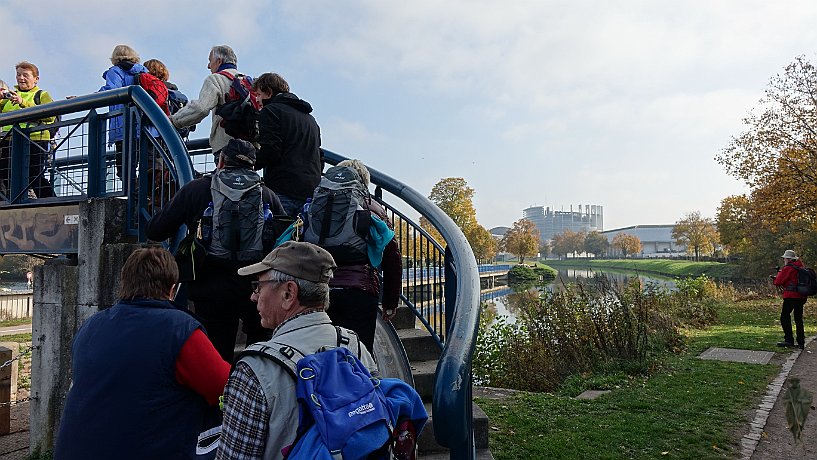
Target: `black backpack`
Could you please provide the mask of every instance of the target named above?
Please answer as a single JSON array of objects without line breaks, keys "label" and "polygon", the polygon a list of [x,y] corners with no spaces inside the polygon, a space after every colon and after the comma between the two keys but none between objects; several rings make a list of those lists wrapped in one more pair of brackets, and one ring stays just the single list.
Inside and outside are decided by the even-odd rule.
[{"label": "black backpack", "polygon": [[252,77],[239,74],[234,76],[226,70],[218,73],[228,78],[231,82],[230,90],[225,96],[225,103],[216,108],[215,114],[222,118],[220,125],[229,136],[255,143],[258,137],[258,113],[261,108],[261,104],[258,95],[252,88]]},{"label": "black backpack", "polygon": [[814,296],[817,292],[817,274],[814,269],[810,268],[800,267],[792,264],[788,265],[798,270],[798,281],[796,287],[796,291],[800,294],[806,296]]},{"label": "black backpack", "polygon": [[263,238],[265,221],[263,215],[262,180],[258,174],[251,169],[241,168],[218,169],[212,176],[211,189],[213,206],[212,237],[207,253],[218,258],[242,262],[252,262],[261,260],[264,256],[264,245]]}]

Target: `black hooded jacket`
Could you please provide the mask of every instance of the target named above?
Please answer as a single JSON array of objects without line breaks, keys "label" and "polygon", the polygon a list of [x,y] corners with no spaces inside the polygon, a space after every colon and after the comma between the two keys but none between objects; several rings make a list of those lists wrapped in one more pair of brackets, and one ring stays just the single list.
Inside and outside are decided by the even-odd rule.
[{"label": "black hooded jacket", "polygon": [[264,184],[276,193],[292,198],[304,200],[312,195],[315,188],[319,183],[323,167],[323,163],[320,151],[320,128],[311,113],[312,106],[291,93],[280,93],[264,101],[264,105],[259,113],[259,139],[260,149],[257,156],[256,169],[264,168]]}]

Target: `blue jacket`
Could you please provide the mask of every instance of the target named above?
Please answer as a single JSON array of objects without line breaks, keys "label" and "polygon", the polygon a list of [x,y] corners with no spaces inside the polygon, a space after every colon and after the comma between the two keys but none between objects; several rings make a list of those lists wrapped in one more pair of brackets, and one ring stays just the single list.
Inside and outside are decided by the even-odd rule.
[{"label": "blue jacket", "polygon": [[200,325],[194,318],[166,301],[143,299],[121,302],[94,315],[85,322],[75,337],[72,350],[72,386],[67,396],[54,457],[65,460],[110,458],[125,459],[172,458],[177,459],[194,458],[196,440],[204,425],[210,407],[200,395],[178,383],[175,377],[175,366],[179,351],[190,336]]},{"label": "blue jacket", "polygon": [[[136,63],[130,63],[126,62],[111,67],[103,73],[102,77],[107,82],[98,91],[103,91],[130,86],[135,83],[135,75],[139,73],[146,73],[149,71],[143,65]],[[108,124],[108,137],[109,145],[117,141],[123,140],[123,116],[119,115],[109,119]],[[117,110],[121,110],[123,106],[119,105],[109,106],[109,113]],[[153,137],[158,137],[158,133],[152,126],[149,131]]]}]

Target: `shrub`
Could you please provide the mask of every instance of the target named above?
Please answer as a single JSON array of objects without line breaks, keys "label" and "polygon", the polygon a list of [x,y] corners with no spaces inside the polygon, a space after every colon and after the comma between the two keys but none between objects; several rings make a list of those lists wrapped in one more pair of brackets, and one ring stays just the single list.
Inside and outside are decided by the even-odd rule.
[{"label": "shrub", "polygon": [[583,386],[582,381],[593,382],[606,375],[621,373],[633,375],[648,372],[656,356],[665,351],[682,349],[684,345],[680,329],[684,325],[706,326],[716,320],[716,304],[722,296],[733,295],[735,291],[724,290],[709,278],[701,277],[679,281],[677,290],[672,292],[656,284],[642,285],[637,278],[621,285],[614,285],[607,277],[599,276],[586,283],[567,285],[558,292],[544,291],[539,295],[529,289],[508,296],[508,308],[517,315],[514,323],[503,317],[482,321],[473,365],[475,380],[480,384],[532,391],[554,391],[567,381],[569,389],[562,390],[572,392]]}]

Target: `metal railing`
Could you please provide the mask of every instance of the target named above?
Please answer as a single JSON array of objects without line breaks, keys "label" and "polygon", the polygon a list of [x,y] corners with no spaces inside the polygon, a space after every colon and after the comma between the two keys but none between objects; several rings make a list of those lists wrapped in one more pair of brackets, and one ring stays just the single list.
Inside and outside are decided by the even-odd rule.
[{"label": "metal railing", "polygon": [[[162,111],[141,87],[131,86],[11,112],[0,115],[0,126],[14,126],[0,141],[9,143],[12,161],[7,194],[0,196],[0,208],[40,206],[78,202],[94,197],[124,197],[128,199],[126,231],[138,241],[145,242],[144,227],[156,208],[169,200],[175,190],[191,180],[196,171],[203,172],[214,169],[207,139],[184,143]],[[406,282],[401,298],[413,311],[442,349],[436,373],[433,409],[435,417],[446,422],[434,424],[435,436],[438,443],[451,449],[451,459],[475,459],[471,389],[471,363],[478,330],[480,285],[476,260],[464,235],[449,217],[425,197],[401,182],[370,167],[371,181],[376,187],[374,197],[386,207],[401,246]],[[55,115],[64,117],[55,125],[60,135],[47,147],[48,161],[42,171],[54,188],[54,198],[31,197],[28,192],[32,185],[30,169],[31,134],[43,126],[25,127],[21,124]],[[123,118],[124,133],[120,153],[106,145],[107,120],[120,114]],[[429,222],[443,237],[445,246],[435,240],[407,213],[415,213]],[[325,149],[325,159],[332,165],[346,158]],[[122,109],[99,113],[98,108],[122,104]],[[152,126],[159,132],[157,138],[147,129]],[[384,200],[384,191],[392,196]]]},{"label": "metal railing", "polygon": [[[426,327],[444,343],[442,353],[436,370],[433,406],[434,417],[445,422],[434,424],[435,437],[438,443],[450,449],[450,459],[472,459],[476,457],[473,428],[471,362],[478,332],[480,293],[480,285],[476,259],[464,235],[451,218],[424,196],[401,182],[369,167],[372,184],[376,185],[375,196],[383,203],[382,191],[386,191],[426,219],[439,231],[446,243],[445,248],[431,238],[428,233],[404,214],[397,211],[393,203],[387,207],[392,212],[397,236],[402,244],[410,244],[402,248],[403,254],[427,261],[435,267],[443,266],[443,292],[429,293],[431,312],[418,307],[407,295],[403,295],[403,301],[410,305]],[[335,164],[345,158],[333,152],[324,149],[324,156],[329,163]],[[425,278],[419,278],[416,284],[423,287]],[[437,310],[437,305],[444,305],[443,313]]]},{"label": "metal railing", "polygon": [[[168,201],[176,189],[194,177],[183,140],[153,99],[139,85],[116,89],[0,114],[0,126],[12,128],[0,134],[0,157],[10,158],[9,167],[0,171],[0,209],[75,203],[95,197],[128,197],[126,232],[144,242],[144,225],[152,214],[152,209]],[[109,143],[108,119],[122,116],[123,136],[119,145]],[[34,196],[35,184],[44,177],[54,196]],[[32,139],[32,135],[51,128],[57,134],[48,142]],[[42,169],[31,168],[32,156],[43,155],[45,159]],[[62,119],[54,124],[38,124],[38,120],[58,116]],[[98,110],[112,106],[122,107],[104,112]]]}]

